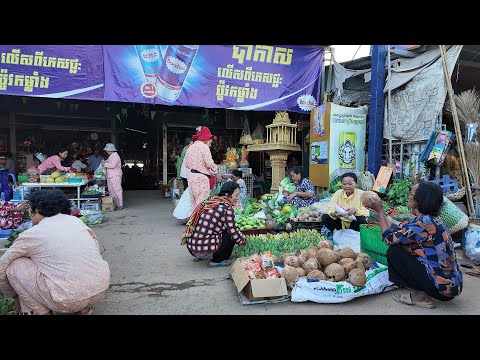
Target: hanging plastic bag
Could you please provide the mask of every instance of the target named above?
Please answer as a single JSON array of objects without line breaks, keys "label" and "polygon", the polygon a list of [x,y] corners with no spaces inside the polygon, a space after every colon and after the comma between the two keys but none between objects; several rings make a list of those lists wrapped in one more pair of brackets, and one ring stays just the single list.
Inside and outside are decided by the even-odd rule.
[{"label": "hanging plastic bag", "polygon": [[97,168],[94,173],[94,176],[96,179],[100,179],[105,180],[106,174],[106,167],[104,165],[100,164]]},{"label": "hanging plastic bag", "polygon": [[253,144],[252,136],[251,135],[250,131],[248,118],[245,117],[244,122],[244,126],[240,139],[239,143],[243,145],[249,145]]},{"label": "hanging plastic bag", "polygon": [[252,139],[254,144],[263,144],[265,141],[265,128],[259,123],[252,134]]}]

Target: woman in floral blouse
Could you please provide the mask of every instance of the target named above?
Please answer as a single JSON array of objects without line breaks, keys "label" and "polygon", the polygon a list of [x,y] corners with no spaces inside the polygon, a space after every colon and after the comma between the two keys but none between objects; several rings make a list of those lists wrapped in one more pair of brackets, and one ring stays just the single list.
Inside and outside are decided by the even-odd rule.
[{"label": "woman in floral blouse", "polygon": [[286,202],[291,204],[297,208],[309,206],[316,202],[316,198],[315,191],[314,187],[310,180],[304,177],[302,168],[298,166],[294,166],[290,171],[290,175],[292,180],[297,184],[296,187],[295,192],[288,194]]},{"label": "woman in floral blouse", "polygon": [[386,254],[390,281],[397,285],[412,290],[403,294],[399,293],[393,294],[394,300],[401,303],[428,308],[435,308],[432,298],[442,301],[449,301],[461,293],[463,286],[463,277],[458,265],[451,237],[442,221],[438,216],[443,202],[443,193],[441,188],[436,184],[429,182],[422,182],[413,186],[409,199],[409,206],[413,211],[415,217],[412,221],[403,223],[397,226],[391,224],[384,212],[380,199],[373,204],[372,210],[377,214],[384,241],[389,247]]}]

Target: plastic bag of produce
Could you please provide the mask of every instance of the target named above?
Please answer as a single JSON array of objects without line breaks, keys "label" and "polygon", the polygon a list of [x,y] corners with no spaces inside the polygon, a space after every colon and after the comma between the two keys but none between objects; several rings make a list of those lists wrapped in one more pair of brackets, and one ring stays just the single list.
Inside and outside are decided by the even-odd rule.
[{"label": "plastic bag of produce", "polygon": [[88,226],[100,224],[102,223],[105,217],[102,211],[92,210],[81,210],[82,217],[80,217],[81,222],[82,221]]},{"label": "plastic bag of produce", "polygon": [[181,223],[186,223],[191,215],[193,210],[191,206],[190,194],[189,193],[189,188],[187,188],[183,193],[178,202],[178,203],[173,212],[173,216],[178,219]]},{"label": "plastic bag of produce", "polygon": [[104,165],[100,164],[97,168],[94,173],[94,176],[96,179],[100,179],[105,180],[106,174],[106,167]]},{"label": "plastic bag of produce", "polygon": [[361,287],[355,286],[346,281],[333,282],[324,280],[315,280],[302,278],[296,282],[291,294],[291,302],[301,302],[310,301],[318,303],[339,303],[346,302],[358,297],[380,293],[395,289],[396,285],[389,280],[387,267],[383,265],[373,262],[372,266],[366,272],[367,283]]},{"label": "plastic bag of produce", "polygon": [[259,123],[252,134],[252,139],[254,144],[260,144],[264,143],[264,140],[265,128]]},{"label": "plastic bag of produce", "polygon": [[240,139],[239,143],[243,145],[249,145],[253,144],[253,140],[250,131],[248,118],[245,117],[244,122],[244,126]]}]

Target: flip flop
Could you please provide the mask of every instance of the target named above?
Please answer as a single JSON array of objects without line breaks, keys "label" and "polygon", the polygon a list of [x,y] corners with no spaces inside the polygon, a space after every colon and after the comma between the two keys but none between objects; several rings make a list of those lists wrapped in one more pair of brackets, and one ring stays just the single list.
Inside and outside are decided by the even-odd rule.
[{"label": "flip flop", "polygon": [[432,304],[422,303],[417,303],[412,301],[410,292],[409,292],[405,294],[397,293],[393,294],[393,299],[398,302],[401,303],[413,306],[417,306],[419,307],[431,309],[436,308],[435,304],[431,303]]},{"label": "flip flop", "polygon": [[465,271],[465,273],[471,276],[478,277],[480,277],[480,270],[473,268],[475,269]]},{"label": "flip flop", "polygon": [[211,268],[213,268],[225,266],[230,266],[231,264],[231,260],[227,260],[223,260],[223,261],[219,263],[208,263],[208,267]]},{"label": "flip flop", "polygon": [[206,259],[196,258],[198,257],[193,257],[193,262],[199,262],[204,260]]}]

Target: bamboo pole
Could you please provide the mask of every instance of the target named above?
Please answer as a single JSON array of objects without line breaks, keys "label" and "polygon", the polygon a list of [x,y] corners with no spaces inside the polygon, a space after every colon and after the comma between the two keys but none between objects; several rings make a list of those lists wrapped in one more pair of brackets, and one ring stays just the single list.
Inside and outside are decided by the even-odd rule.
[{"label": "bamboo pole", "polygon": [[466,192],[468,211],[471,217],[475,212],[475,208],[473,202],[472,190],[471,190],[464,150],[463,141],[460,127],[456,105],[454,100],[454,96],[451,81],[448,70],[447,58],[446,54],[445,45],[439,45],[441,55],[442,59],[443,68],[447,86],[452,112],[453,119],[455,130],[455,134],[457,141],[459,149],[459,157],[461,165],[462,170],[462,174],[465,180],[466,186]]}]

